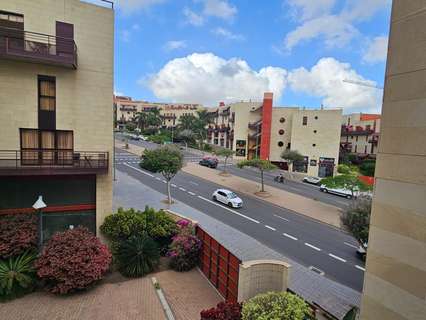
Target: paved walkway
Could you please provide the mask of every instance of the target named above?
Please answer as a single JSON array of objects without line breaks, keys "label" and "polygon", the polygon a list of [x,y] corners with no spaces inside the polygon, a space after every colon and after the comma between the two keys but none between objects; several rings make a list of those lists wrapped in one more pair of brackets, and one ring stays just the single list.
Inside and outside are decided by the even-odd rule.
[{"label": "paved walkway", "polygon": [[271,195],[267,198],[259,196],[255,194],[261,189],[259,183],[240,177],[234,175],[224,176],[218,174],[218,170],[207,168],[194,163],[188,163],[182,170],[185,172],[221,185],[227,188],[256,197],[262,200],[291,210],[336,227],[341,227],[340,216],[340,209],[336,207],[280,189],[269,186],[265,186],[265,190]]}]

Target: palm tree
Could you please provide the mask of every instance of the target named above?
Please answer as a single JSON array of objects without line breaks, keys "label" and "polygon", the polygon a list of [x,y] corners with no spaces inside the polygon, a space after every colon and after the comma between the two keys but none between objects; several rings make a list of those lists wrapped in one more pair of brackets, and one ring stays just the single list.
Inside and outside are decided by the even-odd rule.
[{"label": "palm tree", "polygon": [[192,128],[193,128],[197,118],[192,114],[183,114],[179,119],[179,129],[183,131],[184,130],[192,130]]},{"label": "palm tree", "polygon": [[210,123],[212,123],[213,119],[213,114],[208,112],[207,110],[197,110],[197,117],[194,122],[193,129],[194,133],[196,134],[200,150],[202,144],[207,138],[207,128]]}]

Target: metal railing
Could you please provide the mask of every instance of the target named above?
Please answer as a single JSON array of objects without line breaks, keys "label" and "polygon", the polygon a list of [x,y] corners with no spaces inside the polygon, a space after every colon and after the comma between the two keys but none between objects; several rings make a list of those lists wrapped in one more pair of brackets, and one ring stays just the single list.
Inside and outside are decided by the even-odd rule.
[{"label": "metal railing", "polygon": [[26,60],[63,65],[68,67],[77,68],[77,47],[74,40],[45,34],[4,27],[0,27],[0,55],[21,60]]},{"label": "metal railing", "polygon": [[84,169],[107,169],[109,160],[108,152],[82,151],[51,149],[27,149],[23,150],[0,150],[0,169],[8,169],[12,170],[27,169],[44,169],[49,168]]}]

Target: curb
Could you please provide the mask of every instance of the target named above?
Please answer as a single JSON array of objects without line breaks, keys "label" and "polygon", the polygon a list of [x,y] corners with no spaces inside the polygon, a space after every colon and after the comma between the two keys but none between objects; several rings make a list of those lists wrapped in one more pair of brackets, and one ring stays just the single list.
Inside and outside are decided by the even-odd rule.
[{"label": "curb", "polygon": [[152,276],[151,280],[161,304],[164,312],[166,316],[167,320],[175,320],[175,318],[169,304],[168,303],[162,290],[156,278]]}]

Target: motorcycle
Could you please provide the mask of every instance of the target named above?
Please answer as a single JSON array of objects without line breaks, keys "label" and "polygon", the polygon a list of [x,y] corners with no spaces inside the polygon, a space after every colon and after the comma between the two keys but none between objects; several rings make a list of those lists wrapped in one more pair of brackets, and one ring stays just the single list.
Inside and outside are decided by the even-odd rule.
[{"label": "motorcycle", "polygon": [[285,180],[283,176],[281,175],[277,175],[279,176],[274,177],[274,181],[280,183],[284,183]]}]

